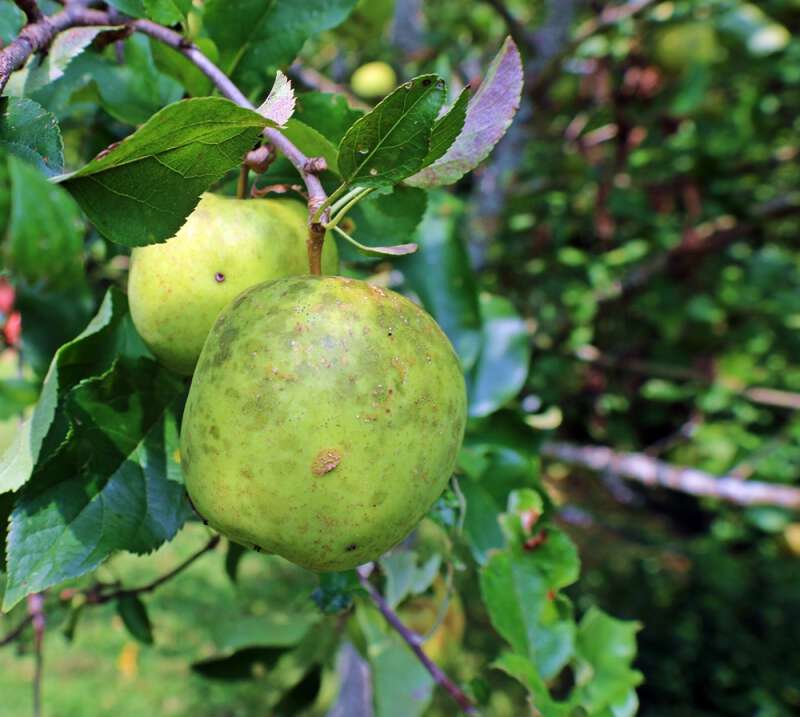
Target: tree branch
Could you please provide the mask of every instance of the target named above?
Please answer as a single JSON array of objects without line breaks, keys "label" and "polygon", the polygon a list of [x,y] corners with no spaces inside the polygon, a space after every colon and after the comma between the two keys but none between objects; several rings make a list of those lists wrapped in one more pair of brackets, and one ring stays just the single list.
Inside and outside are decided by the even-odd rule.
[{"label": "tree branch", "polygon": [[136,588],[118,589],[106,594],[97,595],[88,601],[94,604],[103,604],[122,597],[132,595],[139,595],[152,592],[184,571],[203,555],[215,549],[220,541],[220,535],[215,535],[202,547],[169,572],[142,586]]},{"label": "tree branch", "polygon": [[404,625],[398,616],[391,608],[382,596],[369,581],[367,577],[360,568],[357,572],[361,584],[373,602],[388,622],[398,633],[438,684],[445,688],[459,706],[463,713],[472,715],[477,714],[477,709],[469,698],[426,654],[419,644],[419,639],[409,628]]},{"label": "tree branch", "polygon": [[578,360],[606,368],[649,377],[658,376],[679,381],[697,382],[707,385],[717,383],[723,387],[752,402],[772,407],[793,410],[800,410],[800,393],[760,386],[747,386],[734,380],[714,376],[711,371],[703,371],[695,369],[641,360],[628,356],[610,356],[603,353],[593,346],[586,345],[575,351],[574,355]]},{"label": "tree branch", "polygon": [[[88,9],[77,3],[68,6],[60,13],[26,25],[15,40],[0,52],[0,93],[4,88],[12,71],[22,66],[30,55],[47,47],[57,34],[71,27],[102,25],[123,25],[148,36],[178,51],[210,79],[221,94],[240,106],[255,110],[253,105],[224,72],[211,61],[193,44],[178,32],[144,19],[132,19],[113,10],[106,12]],[[314,216],[319,208],[326,201],[327,195],[317,175],[321,170],[320,163],[312,161],[278,130],[268,126],[263,132],[264,137],[289,160],[300,174],[308,193],[309,218]],[[321,254],[324,231],[320,225],[328,219],[326,212],[317,222],[309,222],[309,251],[312,267],[314,267],[317,253]]]},{"label": "tree branch", "polygon": [[0,640],[0,647],[3,647],[15,641],[24,631],[27,626],[30,625],[33,619],[32,615],[28,614],[20,623],[3,637]]},{"label": "tree branch", "polygon": [[28,611],[34,630],[34,646],[35,666],[32,686],[33,690],[33,717],[41,717],[42,711],[42,686],[44,663],[43,644],[46,622],[44,608],[44,597],[42,593],[35,593],[27,596]]},{"label": "tree branch", "polygon": [[31,55],[47,47],[54,37],[61,32],[72,27],[102,25],[109,24],[109,17],[107,13],[88,9],[78,6],[70,6],[61,12],[50,17],[44,17],[23,27],[18,36],[6,47],[0,53],[0,93],[4,89],[10,75],[15,70],[21,67]]},{"label": "tree branch", "polygon": [[775,506],[800,511],[800,488],[777,484],[744,480],[731,476],[719,477],[694,468],[675,466],[642,453],[617,452],[607,447],[597,446],[584,446],[563,442],[545,442],[540,450],[544,457],[560,461],[596,472],[608,472],[646,485],[663,487],[701,497],[710,497],[742,506],[763,505]]},{"label": "tree branch", "polygon": [[536,51],[534,35],[523,24],[509,9],[503,0],[484,0],[487,4],[491,6],[503,20],[512,38],[519,47],[527,49],[532,53]]}]

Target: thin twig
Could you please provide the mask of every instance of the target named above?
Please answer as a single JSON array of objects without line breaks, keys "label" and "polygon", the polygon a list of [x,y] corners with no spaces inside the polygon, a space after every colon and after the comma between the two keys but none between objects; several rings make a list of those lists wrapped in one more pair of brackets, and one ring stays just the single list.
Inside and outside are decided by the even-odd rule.
[{"label": "thin twig", "polygon": [[0,638],[0,647],[3,647],[15,641],[31,623],[33,619],[29,613],[21,622],[4,636],[5,637]]},{"label": "thin twig", "polygon": [[536,51],[533,32],[529,31],[523,24],[508,8],[503,0],[483,0],[489,5],[498,13],[505,23],[509,33],[518,46],[526,48],[532,53]]},{"label": "thin twig", "polygon": [[606,472],[651,486],[658,486],[701,497],[709,497],[742,506],[766,505],[786,508],[792,510],[800,510],[800,488],[779,484],[744,480],[730,475],[719,477],[697,469],[672,465],[642,453],[618,452],[604,446],[585,446],[562,442],[545,442],[541,449],[542,456],[601,473]]},{"label": "thin twig", "polygon": [[237,182],[237,186],[236,195],[238,199],[247,199],[248,189],[249,167],[244,162],[240,168],[239,176]]},{"label": "thin twig", "polygon": [[[57,34],[71,27],[101,25],[123,25],[148,36],[178,51],[208,77],[221,94],[240,106],[254,110],[253,105],[223,71],[218,67],[193,44],[179,33],[151,21],[143,19],[132,19],[113,10],[106,12],[88,9],[77,3],[68,6],[60,13],[26,25],[15,40],[0,52],[0,92],[5,87],[11,72],[23,65],[30,55],[45,48]],[[328,197],[317,175],[323,165],[312,161],[276,128],[268,127],[263,132],[264,137],[289,160],[299,173],[307,189],[309,216],[315,215]],[[309,224],[309,255],[312,272],[320,260],[325,233],[318,220]]]},{"label": "thin twig", "polygon": [[109,17],[107,13],[88,9],[78,6],[69,6],[57,14],[26,25],[15,39],[0,52],[0,92],[4,89],[10,75],[15,70],[22,66],[32,54],[47,47],[54,37],[61,32],[72,27],[83,26],[105,25],[109,24]]},{"label": "thin twig", "polygon": [[173,569],[167,573],[142,586],[135,588],[122,588],[106,594],[96,595],[90,602],[97,604],[102,604],[125,596],[134,595],[139,595],[152,592],[184,571],[203,555],[215,549],[220,541],[220,535],[215,535],[202,547]]},{"label": "thin twig", "polygon": [[28,610],[34,630],[34,648],[35,666],[32,686],[33,690],[33,717],[41,717],[42,711],[42,687],[44,663],[43,645],[46,622],[44,610],[44,597],[42,593],[35,593],[28,596],[27,600]]},{"label": "thin twig", "polygon": [[477,709],[470,699],[426,654],[420,645],[417,636],[406,626],[402,622],[398,616],[390,607],[383,597],[369,581],[367,576],[359,568],[358,573],[360,583],[378,609],[387,621],[403,639],[438,684],[444,687],[465,714],[477,714]]},{"label": "thin twig", "polygon": [[574,356],[581,361],[611,369],[649,377],[658,376],[679,381],[685,381],[711,385],[716,384],[754,403],[767,406],[792,410],[800,410],[800,393],[773,388],[756,386],[748,387],[733,379],[722,377],[715,377],[712,373],[689,368],[641,360],[627,356],[616,357],[604,354],[594,347],[586,345],[575,351]]}]

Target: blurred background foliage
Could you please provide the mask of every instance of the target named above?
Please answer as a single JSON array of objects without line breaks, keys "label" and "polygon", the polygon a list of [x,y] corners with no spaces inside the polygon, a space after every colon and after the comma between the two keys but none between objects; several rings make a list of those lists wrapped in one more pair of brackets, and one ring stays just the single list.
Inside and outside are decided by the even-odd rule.
[{"label": "blurred background foliage", "polygon": [[[551,515],[577,543],[583,567],[581,580],[565,589],[580,616],[597,604],[618,618],[641,622],[636,668],[644,674],[639,713],[648,717],[719,715],[781,717],[800,713],[800,518],[785,509],[744,508],[624,481],[611,470],[599,475],[540,455],[540,447],[553,438],[581,445],[598,444],[745,480],[796,484],[800,460],[800,252],[800,4],[799,0],[632,2],[516,0],[456,3],[439,0],[362,0],[345,25],[310,39],[288,73],[302,91],[298,116],[335,143],[360,109],[378,100],[369,87],[357,97],[350,78],[365,62],[388,62],[399,82],[429,70],[448,78],[452,93],[475,81],[510,31],[526,61],[526,85],[518,118],[489,161],[451,191],[422,196],[409,187],[367,201],[353,213],[353,235],[368,244],[389,244],[416,230],[419,254],[389,263],[348,254],[347,272],[414,294],[435,315],[455,344],[469,377],[471,419],[456,490],[448,491],[406,549],[383,559],[390,599],[420,632],[434,630],[427,647],[497,716],[524,714],[525,692],[516,681],[485,668],[498,651],[476,571],[465,567],[468,554],[481,565],[504,541],[497,518],[515,489],[544,486],[552,499]],[[321,616],[307,597],[316,580],[275,560],[247,554],[240,564],[238,591],[224,573],[225,556],[208,557],[148,600],[155,645],[134,642],[136,615],[115,616],[112,604],[91,612],[69,602],[56,617],[72,645],[61,642],[48,654],[53,714],[251,715],[324,714],[334,700],[334,673],[349,670],[345,651],[336,663],[314,656],[325,644],[303,638]],[[7,343],[0,394],[4,436],[12,436],[17,415],[31,404],[55,349],[83,329],[108,285],[125,283],[126,251],[83,229],[75,206],[65,205],[51,221],[59,239],[56,258],[6,256],[16,293],[3,307]],[[74,169],[170,101],[210,91],[206,80],[183,60],[140,36],[124,41],[125,66],[117,63],[111,46],[76,57],[62,78],[32,95],[62,123],[66,168]],[[356,621],[324,623],[370,651],[374,683],[382,687],[378,715],[453,715],[447,695],[432,696],[428,677],[365,604]],[[102,568],[102,579],[149,579],[202,544],[205,532],[195,524],[149,561],[121,555]],[[30,660],[16,660],[0,652],[0,714],[21,714],[27,707]],[[340,576],[317,587],[316,602],[332,612],[349,604],[351,586]],[[188,33],[214,59],[218,55],[197,0],[185,24]],[[6,1],[0,8],[0,39],[8,43],[23,22],[20,12]],[[13,312],[22,316],[21,370],[14,354]],[[275,183],[286,169],[279,160],[259,183]],[[352,108],[317,93],[344,90]],[[272,77],[248,88],[252,97],[264,97]],[[565,695],[574,678],[562,673],[554,692]],[[252,642],[255,622],[272,633]],[[233,574],[240,556],[232,551],[226,565]],[[457,589],[443,602],[444,578]],[[0,616],[0,633],[13,622]]]}]

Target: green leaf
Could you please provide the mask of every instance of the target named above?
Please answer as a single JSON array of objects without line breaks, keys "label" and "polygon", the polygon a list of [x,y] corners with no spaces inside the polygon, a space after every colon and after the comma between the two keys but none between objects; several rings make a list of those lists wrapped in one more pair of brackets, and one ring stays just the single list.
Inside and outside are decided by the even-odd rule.
[{"label": "green leaf", "polygon": [[434,555],[422,565],[418,565],[417,556],[414,552],[405,550],[395,550],[379,559],[380,565],[386,576],[386,590],[385,597],[388,604],[394,609],[408,596],[420,594],[429,588],[438,574],[442,556]]},{"label": "green leaf", "polygon": [[464,529],[473,557],[478,564],[482,565],[486,563],[491,551],[499,549],[503,546],[503,534],[499,524],[498,519],[501,508],[480,482],[465,479],[461,484],[461,488],[467,503],[467,509],[464,522]]},{"label": "green leaf", "polygon": [[456,101],[446,114],[439,118],[434,125],[430,141],[430,149],[423,162],[423,167],[428,166],[444,155],[456,139],[464,126],[470,94],[469,87],[465,87],[460,94]]},{"label": "green leaf", "polygon": [[539,568],[535,556],[537,551],[522,553],[504,551],[492,555],[480,574],[481,593],[492,623],[497,631],[512,647],[514,651],[529,658],[545,680],[551,679],[568,663],[574,651],[575,628],[570,609],[550,592],[558,587],[551,583]]},{"label": "green leaf", "polygon": [[4,266],[12,270],[16,276],[56,290],[69,288],[83,282],[83,236],[85,227],[80,210],[70,195],[62,188],[51,183],[30,165],[13,156],[7,158],[10,179],[11,203],[6,239],[2,252]]},{"label": "green leaf", "polygon": [[182,101],[165,108],[109,153],[98,157],[76,172],[64,178],[66,186],[101,233],[109,239],[128,246],[138,246],[161,241],[176,233],[199,199],[199,195],[229,170],[239,165],[267,121],[256,113],[219,98],[200,98]]},{"label": "green leaf", "polygon": [[631,667],[636,655],[636,634],[641,626],[635,622],[617,620],[593,606],[583,617],[579,625],[576,644],[577,662],[575,673],[576,688],[571,700],[573,704],[582,706],[592,714],[611,707],[629,702],[632,689],[642,682],[642,675]]},{"label": "green leaf", "polygon": [[182,21],[190,9],[192,4],[191,0],[143,0],[145,9],[148,17],[158,23],[166,25],[173,25]]},{"label": "green leaf", "polygon": [[417,253],[398,262],[398,266],[404,273],[407,285],[418,295],[423,305],[436,319],[453,344],[466,372],[473,366],[480,350],[481,326],[477,286],[461,236],[460,228],[465,219],[463,202],[443,191],[429,192],[427,209],[414,237],[419,246]]},{"label": "green leaf", "polygon": [[286,648],[252,647],[240,650],[228,655],[207,658],[192,664],[192,670],[207,679],[228,680],[244,680],[251,679],[259,671],[268,670],[271,674],[280,658],[290,653]]},{"label": "green leaf", "polygon": [[416,251],[417,245],[413,243],[390,246],[369,246],[362,244],[343,231],[340,227],[336,226],[334,229],[338,235],[359,251],[368,256],[374,256],[378,257],[389,256],[402,256],[410,254]]},{"label": "green leaf", "polygon": [[159,72],[153,58],[150,39],[142,35],[134,35],[124,42],[125,63],[121,64],[100,55],[93,55],[92,78],[99,89],[101,104],[104,109],[116,119],[127,124],[136,125],[146,122],[155,113],[166,105],[177,101],[183,96],[183,88],[174,79]]},{"label": "green leaf", "polygon": [[147,611],[146,607],[140,598],[134,594],[128,593],[121,596],[116,602],[117,612],[128,631],[134,638],[143,643],[148,645],[153,643],[153,636],[151,623]]},{"label": "green leaf", "polygon": [[[362,244],[368,247],[375,247],[385,245],[394,245],[415,242],[415,232],[425,212],[427,204],[427,195],[423,190],[397,185],[388,193],[372,193],[354,207],[348,215],[353,220],[355,227],[351,234]],[[344,259],[356,260],[361,258],[351,251],[347,245],[342,245],[339,250]]]},{"label": "green leaf", "polygon": [[539,674],[534,664],[525,656],[505,651],[492,665],[493,668],[500,670],[522,683],[529,691],[532,705],[541,717],[569,717],[572,708],[567,704],[559,703],[552,699],[546,684]]},{"label": "green leaf", "polygon": [[180,472],[174,458],[178,443],[177,422],[170,409],[183,391],[183,382],[148,359],[120,359],[106,375],[86,380],[69,393],[66,409],[71,428],[68,441],[36,472],[19,499],[12,515],[8,544],[8,573],[4,609],[9,609],[26,595],[91,571],[117,549],[146,554],[173,537],[192,513],[185,495]]},{"label": "green leaf", "polygon": [[225,560],[225,570],[232,583],[236,583],[238,578],[238,570],[242,557],[247,553],[247,549],[243,546],[234,542],[229,542]]},{"label": "green leaf", "polygon": [[315,129],[332,143],[338,144],[352,124],[365,114],[362,110],[351,108],[343,95],[318,92],[307,92],[297,96],[296,108],[294,118]]},{"label": "green leaf", "polygon": [[[159,71],[177,80],[185,89],[188,94],[193,97],[201,97],[212,93],[214,83],[187,58],[172,48],[162,43],[154,42],[151,46],[153,59]],[[218,50],[211,39],[205,37],[195,38],[194,43],[203,54],[213,62],[218,62]]]},{"label": "green leaf", "polygon": [[96,315],[80,335],[60,348],[55,355],[43,384],[41,394],[30,418],[24,422],[15,436],[14,441],[0,460],[0,493],[17,490],[27,482],[39,460],[43,444],[55,417],[58,400],[86,377],[101,374],[108,370],[123,347],[131,342],[130,332],[134,332],[127,311],[127,302],[124,296],[116,290],[111,290],[107,294]]},{"label": "green leaf", "polygon": [[355,122],[345,135],[339,146],[339,165],[342,176],[348,184],[372,187],[393,185],[418,171],[429,151],[432,129],[445,97],[444,81],[436,75],[423,75],[403,84],[383,100],[371,111]]},{"label": "green leaf", "polygon": [[32,285],[18,279],[15,283],[16,295],[16,306],[21,313],[25,329],[22,335],[22,347],[25,357],[25,361],[40,380],[44,378],[48,371],[52,360],[59,348],[79,335],[89,322],[97,309],[97,302],[85,281],[59,291],[49,290],[40,285]]},{"label": "green leaf", "polygon": [[[486,158],[508,129],[520,105],[523,82],[523,70],[521,57],[513,40],[509,36],[492,62],[480,87],[469,102],[461,131],[442,156],[418,173],[408,179],[408,183],[414,186],[426,187],[441,186],[451,184],[476,167]],[[448,137],[453,128],[449,125],[447,130],[442,129],[442,138]]]},{"label": "green leaf", "polygon": [[293,118],[288,120],[285,128],[280,131],[301,150],[308,157],[321,156],[325,158],[329,170],[339,175],[337,147],[316,130],[297,119]]},{"label": "green leaf", "polygon": [[32,164],[50,177],[63,170],[63,144],[60,130],[55,116],[30,99],[2,97],[0,101],[0,147]]},{"label": "green leaf", "polygon": [[24,13],[20,10],[18,6],[12,2],[4,2],[0,4],[0,39],[4,45],[8,44],[16,37],[26,21]]},{"label": "green leaf", "polygon": [[356,572],[352,571],[323,573],[319,575],[319,586],[312,594],[313,601],[322,612],[328,614],[336,614],[348,609],[353,605],[353,596],[362,590]]},{"label": "green leaf", "polygon": [[49,46],[46,55],[33,55],[25,65],[11,75],[6,87],[6,95],[28,96],[45,86],[61,78],[69,64],[89,46],[99,33],[115,29],[115,26],[94,26],[69,28],[58,34]]},{"label": "green leaf", "polygon": [[367,643],[366,655],[371,666],[374,695],[375,717],[421,717],[429,705],[433,687],[433,679],[415,655],[396,633],[388,627],[382,615],[369,604],[359,603],[356,613],[357,620]]},{"label": "green leaf", "polygon": [[308,38],[338,25],[346,19],[356,4],[357,0],[262,0],[208,0],[205,4],[204,25],[220,51],[222,67],[246,94],[256,90],[261,91],[275,71],[290,64]]},{"label": "green leaf", "polygon": [[482,323],[482,346],[476,365],[468,378],[469,414],[474,417],[488,416],[517,395],[523,386],[527,377],[530,358],[530,337],[526,326],[509,300],[483,292],[480,297],[480,308]]},{"label": "green leaf", "polygon": [[146,17],[146,13],[144,5],[144,0],[109,0],[109,4],[124,13],[133,17],[137,17],[141,18]]}]

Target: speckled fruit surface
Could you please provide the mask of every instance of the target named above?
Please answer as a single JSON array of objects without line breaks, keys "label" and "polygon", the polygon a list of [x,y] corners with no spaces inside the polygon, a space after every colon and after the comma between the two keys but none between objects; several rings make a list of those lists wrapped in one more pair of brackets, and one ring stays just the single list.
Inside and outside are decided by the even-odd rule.
[{"label": "speckled fruit surface", "polygon": [[[222,309],[244,289],[266,280],[308,272],[306,208],[298,201],[251,199],[245,200],[205,194],[176,236],[163,243],[135,249],[132,253],[128,289],[132,318],[143,339],[163,364],[181,373],[190,374],[193,370],[208,332]],[[335,242],[327,240],[323,257],[323,272],[336,273],[338,266]]]},{"label": "speckled fruit surface", "polygon": [[313,571],[344,570],[374,559],[403,539],[421,519],[445,487],[455,465],[466,422],[466,386],[453,348],[433,318],[401,295],[344,277],[302,277],[283,278],[244,291],[219,317],[203,349],[188,397],[181,433],[181,459],[187,490],[198,512],[216,529],[240,543],[275,553]]}]

